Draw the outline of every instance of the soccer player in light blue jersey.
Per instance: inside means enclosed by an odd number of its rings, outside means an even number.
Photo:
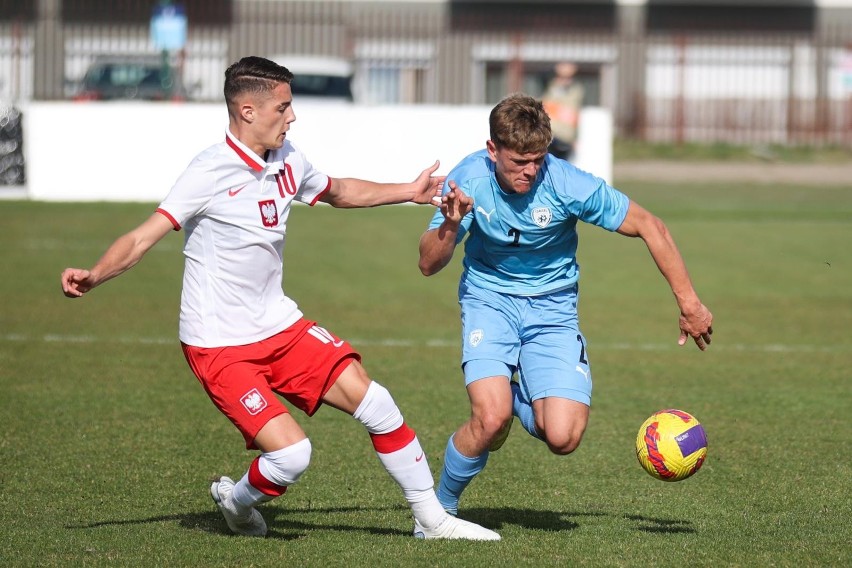
[[[538,100],[523,94],[513,94],[498,103],[490,113],[490,136],[485,149],[467,156],[449,173],[438,210],[420,241],[420,271],[427,276],[437,273],[451,261],[456,246],[465,238],[463,268],[459,289],[463,338],[462,367],[471,406],[471,417],[449,437],[437,496],[447,511],[456,515],[461,492],[484,467],[490,453],[502,446],[515,415],[526,432],[543,441],[554,454],[567,455],[578,447],[588,422],[592,388],[592,375],[584,337],[578,325],[577,308],[579,268],[576,257],[578,239],[575,225],[580,221],[643,240],[674,295],[679,309],[680,345],[684,345],[690,336],[702,351],[711,343],[712,315],[696,294],[683,260],[664,223],[615,188],[547,152],[552,136],[549,118]]]

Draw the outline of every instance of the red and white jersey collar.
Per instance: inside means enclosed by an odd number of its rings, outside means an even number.
[[[240,159],[248,165],[254,172],[263,172],[267,167],[267,162],[256,154],[233,135],[230,130],[226,130],[226,142],[231,149],[238,155]]]

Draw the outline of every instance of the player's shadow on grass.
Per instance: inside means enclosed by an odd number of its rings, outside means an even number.
[[[261,509],[269,529],[267,537],[285,540],[299,539],[314,531],[361,532],[376,535],[399,536],[411,536],[412,526],[404,525],[399,528],[364,525],[364,517],[382,511],[409,511],[402,504],[385,507],[360,507],[294,508],[283,506],[269,506]],[[578,528],[579,524],[570,519],[581,517],[600,516],[605,513],[559,512],[510,508],[473,508],[463,510],[462,518],[490,528],[501,528],[508,525],[515,525],[528,529],[548,531],[568,531]],[[99,527],[171,522],[176,522],[185,529],[232,536],[219,511],[210,511],[155,516],[133,519],[117,519],[67,525],[66,530],[95,529]],[[316,522],[317,518],[328,519],[328,522]]]
[[[337,531],[341,532],[350,531],[364,532],[369,534],[397,536],[402,535],[410,536],[412,527],[398,529],[365,525],[359,521],[365,513],[379,511],[408,510],[406,506],[398,505],[389,507],[358,507],[312,508],[263,507],[261,510],[269,528],[267,538],[275,538],[283,540],[292,540],[304,537],[311,532],[321,530]],[[205,511],[203,512],[155,516],[135,519],[115,519],[68,525],[64,527],[71,530],[84,529],[94,529],[100,527],[169,522],[176,522],[182,527],[189,530],[198,530],[213,534],[232,536],[221,514],[217,511]],[[313,517],[333,514],[352,515],[353,522],[349,524],[337,522],[322,523],[302,521],[298,518],[307,515]]]
[[[668,519],[664,519],[639,515],[625,515],[626,519],[640,523],[635,530],[651,533],[695,533],[696,531],[690,526],[691,522],[687,520]]]
[[[464,508],[461,516],[467,520],[480,524],[487,527],[499,529],[509,525],[515,525],[527,529],[558,532],[574,530],[579,527],[579,523],[572,520],[577,518],[602,516],[606,513],[590,512],[564,512],[511,508]]]

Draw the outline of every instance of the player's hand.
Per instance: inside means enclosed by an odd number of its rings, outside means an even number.
[[[443,195],[439,207],[446,220],[457,224],[461,222],[462,218],[470,212],[473,208],[473,200],[457,187],[455,181],[450,181],[449,184],[450,191]]]
[[[416,192],[410,202],[421,204],[435,204],[439,201],[445,178],[445,176],[433,176],[434,172],[438,169],[440,162],[436,161],[433,165],[423,170],[414,182],[412,182]]]
[[[91,279],[91,275],[89,270],[73,268],[66,268],[61,275],[61,284],[64,295],[70,298],[75,298],[80,297],[94,287]]]
[[[703,351],[707,349],[711,342],[713,330],[712,323],[713,318],[712,314],[703,304],[699,303],[697,309],[688,313],[682,311],[679,319],[680,333],[678,344],[682,346],[686,344],[688,338],[692,337],[699,349]]]

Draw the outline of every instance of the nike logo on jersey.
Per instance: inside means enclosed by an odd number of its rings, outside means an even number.
[[[424,458],[425,454],[423,453],[422,453],[417,457],[415,458],[415,462],[419,463]]]
[[[490,219],[491,213],[492,215],[495,210],[496,209],[492,209],[490,212],[486,212],[481,206],[478,206],[476,211],[483,214],[486,218],[487,222],[490,223]]]
[[[243,190],[247,185],[246,183],[245,185],[241,186],[241,187],[229,189],[228,192],[229,197],[233,197],[235,196]]]

